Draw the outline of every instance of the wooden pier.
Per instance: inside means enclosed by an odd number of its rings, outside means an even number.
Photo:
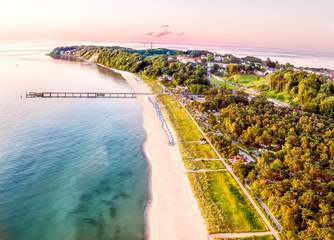
[[[139,95],[155,95],[152,93],[144,93],[124,92],[27,92],[26,94],[26,98],[135,98]]]

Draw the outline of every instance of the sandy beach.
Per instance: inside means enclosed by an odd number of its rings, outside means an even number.
[[[150,200],[147,209],[147,223],[148,225],[147,238],[154,240],[194,240],[207,239],[206,227],[191,189],[186,173],[177,145],[169,146],[167,135],[162,128],[162,124],[152,104],[146,95],[138,97],[143,109],[143,122],[147,137],[144,147],[145,153],[150,165]],[[122,75],[127,81],[134,92],[151,92],[145,83],[132,73],[114,70]]]

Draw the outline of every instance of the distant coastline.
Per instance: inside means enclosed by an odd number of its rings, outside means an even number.
[[[152,43],[154,48],[170,48],[180,50],[187,50],[191,49],[198,50],[207,50],[221,54],[224,53],[233,54],[238,57],[243,57],[251,55],[251,56],[258,57],[264,60],[268,57],[275,61],[278,61],[284,64],[288,62],[298,67],[302,66],[307,67],[328,68],[334,70],[334,53],[314,52],[306,52],[290,49],[292,50],[276,49],[270,49],[250,47],[207,45],[185,44]],[[32,41],[29,43],[11,43],[4,42],[0,43],[0,55],[5,50],[7,54],[9,49],[14,50],[20,49],[20,51],[25,49],[30,50],[32,49],[44,51],[48,51],[48,49],[52,49],[58,46],[81,45],[110,46],[119,46],[137,49],[146,49],[151,48],[149,44],[142,43],[102,42],[88,42],[84,41],[80,42],[71,42],[67,41],[59,42],[45,42],[37,43]]]
[[[272,235],[276,239],[281,239],[276,231],[289,234],[287,227],[282,218],[265,196],[250,195],[254,190],[243,179],[248,175],[252,180],[261,179],[261,175],[252,176],[248,173],[238,172],[240,167],[248,167],[256,172],[256,162],[265,151],[278,157],[281,148],[286,150],[284,144],[289,138],[278,136],[280,142],[273,142],[277,139],[266,138],[267,145],[262,140],[266,137],[261,134],[254,139],[255,134],[246,136],[247,142],[235,132],[233,137],[230,132],[237,131],[233,126],[221,121],[219,117],[230,118],[234,115],[226,114],[226,110],[251,107],[260,114],[272,112],[264,117],[287,115],[293,124],[300,124],[299,118],[311,117],[322,123],[334,116],[333,79],[333,71],[323,68],[298,67],[273,61],[269,57],[265,60],[252,56],[239,58],[231,54],[216,54],[206,50],[189,50],[185,51],[162,48],[154,49],[139,49],[116,47],[78,46],[80,47],[62,47],[54,50],[51,55],[60,56],[77,56],[86,60],[104,65],[121,73],[133,89],[144,91],[142,87],[148,87],[138,79],[139,75],[155,93],[163,93],[157,97],[171,118],[169,119],[177,132],[180,150],[184,165],[179,161],[180,166],[154,167],[154,164],[165,164],[169,161],[159,161],[162,152],[167,150],[151,148],[145,152],[152,165],[152,208],[150,205],[150,236],[155,239],[155,232],[162,235],[159,239],[164,239],[169,233],[162,234],[163,227],[153,227],[154,223],[160,225],[161,213],[153,216],[155,199],[160,190],[165,197],[171,193],[164,193],[166,188],[175,190],[175,184],[169,187],[165,185],[155,188],[154,178],[160,181],[167,168],[169,173],[186,168],[188,174],[180,173],[172,176],[165,176],[172,182],[179,176],[178,185],[182,177],[187,175],[206,223],[209,238],[224,237],[225,231],[238,232],[249,232],[246,236],[255,236],[253,232],[262,232],[261,234]],[[173,211],[169,211],[171,218],[169,226],[175,223],[172,219],[178,219],[177,214],[184,214],[182,206]],[[175,234],[183,234],[176,226],[169,231]],[[234,185],[239,197],[236,201],[236,196],[228,186]],[[267,209],[265,217],[257,204],[260,200],[262,209]],[[196,214],[196,204],[191,204],[193,210],[187,211]],[[244,146],[234,141],[232,137],[243,141]],[[178,192],[187,195],[187,186]],[[156,178],[154,174],[161,169],[165,170]],[[153,133],[162,130],[160,124]],[[171,160],[180,156],[174,152]],[[235,202],[244,206],[241,211]],[[192,199],[192,195],[179,199]],[[147,141],[151,140],[158,135],[154,134]],[[156,162],[150,152],[156,154]],[[219,199],[216,195],[215,187],[219,192]],[[166,145],[166,141],[157,145],[162,146]],[[150,146],[157,144],[161,137]],[[148,135],[152,128],[149,124]],[[198,227],[205,225],[197,222]],[[297,221],[295,227],[301,227]],[[205,135],[207,129],[210,136]],[[313,89],[313,95],[308,94]],[[215,148],[220,148],[220,154]],[[238,121],[232,119],[233,124]],[[167,198],[161,198],[164,202]]]

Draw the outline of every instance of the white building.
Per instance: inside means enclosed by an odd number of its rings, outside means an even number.
[[[214,61],[216,62],[220,62],[224,61],[224,57],[219,55],[215,55],[217,56],[214,56]]]
[[[179,56],[178,55],[177,60],[185,64],[190,63],[195,63],[193,64],[197,63],[197,59],[185,56]]]

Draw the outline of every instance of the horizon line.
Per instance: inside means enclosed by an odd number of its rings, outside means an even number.
[[[334,58],[334,52],[326,51],[319,50],[319,51],[301,49],[285,48],[273,47],[267,48],[269,47],[248,46],[244,45],[245,46],[230,44],[213,44],[193,43],[195,42],[187,43],[166,42],[162,41],[156,42],[154,41],[106,41],[70,40],[53,39],[39,38],[34,39],[32,38],[21,39],[16,41],[6,40],[0,40],[0,45],[4,44],[8,45],[23,44],[31,44],[35,41],[40,41],[33,44],[44,44],[52,42],[55,43],[64,43],[69,42],[73,43],[77,42],[79,44],[85,43],[104,44],[150,44],[151,42],[155,45],[171,45],[187,47],[193,47],[216,48],[222,48],[223,51],[225,47],[230,50],[244,50],[257,51],[265,53],[268,51],[273,51],[276,53],[290,54],[303,55],[307,54],[307,56],[319,57],[323,57]]]

